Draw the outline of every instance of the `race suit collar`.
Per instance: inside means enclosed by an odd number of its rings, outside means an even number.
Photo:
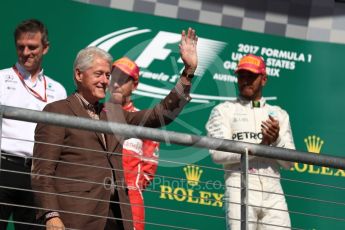
[[[261,97],[262,98],[258,101],[256,101],[248,100],[240,96],[239,96],[237,100],[240,103],[244,106],[252,108],[257,107],[264,107],[266,103],[266,102],[265,98]]]
[[[126,111],[133,111],[135,109],[134,105],[132,101],[130,101],[130,102],[123,106],[123,109]]]

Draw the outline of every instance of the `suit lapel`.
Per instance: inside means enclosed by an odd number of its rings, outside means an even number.
[[[73,94],[67,98],[67,102],[68,100],[70,103],[71,110],[72,110],[74,114],[78,117],[82,117],[86,118],[91,119],[89,115],[85,110],[81,104],[78,98]],[[95,132],[95,134],[98,138],[104,149],[105,150],[107,150],[107,148],[103,140],[101,133],[97,132]]]
[[[79,100],[73,93],[72,95],[67,98],[66,100],[70,103],[70,107],[74,114],[78,117],[90,118],[90,117],[82,106]]]
[[[106,150],[109,151],[113,151],[115,148],[115,140],[113,135],[109,134],[105,134],[106,144]],[[100,120],[104,121],[108,121],[107,116],[107,114],[105,108],[103,108],[100,114]]]
[[[102,117],[109,122],[125,123],[125,119],[123,111],[120,105],[115,105],[111,103],[104,103],[104,108],[101,114],[105,117]],[[106,135],[107,143],[107,150],[113,152],[117,148],[120,143],[121,145],[124,139],[122,136],[115,134],[108,134]]]

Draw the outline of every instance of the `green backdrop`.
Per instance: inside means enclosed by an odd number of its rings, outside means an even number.
[[[200,39],[198,49],[200,60],[196,79],[193,85],[193,100],[173,124],[165,129],[201,135],[206,135],[204,127],[211,109],[218,103],[236,97],[236,79],[233,75],[236,61],[245,53],[252,52],[263,56],[267,61],[270,77],[264,93],[271,103],[279,105],[289,112],[296,146],[298,150],[314,152],[305,154],[327,154],[343,156],[343,148],[345,107],[344,100],[345,78],[342,69],[345,50],[344,45],[305,41],[212,26],[202,24],[98,7],[65,0],[54,1],[36,0],[29,1],[19,0],[5,0],[0,3],[2,11],[0,18],[1,27],[0,34],[0,69],[6,68],[14,64],[16,60],[13,37],[13,30],[20,21],[29,18],[38,18],[48,26],[51,48],[44,60],[45,73],[62,83],[70,94],[74,91],[72,76],[72,65],[77,52],[90,44],[99,46],[109,51],[116,59],[126,55],[137,61],[141,68],[141,84],[135,96],[135,103],[140,108],[147,108],[158,102],[161,96],[175,85],[176,77],[184,66],[179,60],[178,45],[181,31],[190,27],[195,28]],[[145,194],[147,221],[147,229],[161,229],[162,225],[166,225],[197,229],[225,229],[224,209],[221,200],[223,192],[223,173],[220,166],[212,163],[207,150],[190,147],[162,144],[160,154],[160,163],[154,183]],[[344,171],[295,163],[294,170],[282,172],[282,183],[285,190],[293,227],[307,229],[344,229],[345,198],[344,193]],[[190,175],[197,176],[187,178],[184,168],[191,164],[199,165],[199,168],[189,168]],[[312,136],[316,137],[314,142],[310,141],[308,150],[305,140]],[[200,182],[194,185],[186,182],[194,178]]]

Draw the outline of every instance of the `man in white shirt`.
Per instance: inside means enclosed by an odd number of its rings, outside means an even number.
[[[42,110],[47,103],[66,98],[66,91],[61,84],[44,75],[42,67],[42,62],[43,56],[47,53],[49,48],[48,33],[46,28],[43,23],[34,19],[30,19],[22,22],[17,26],[14,33],[15,43],[18,60],[14,66],[6,69],[0,70],[0,104],[4,105],[36,110]],[[34,207],[33,196],[31,189],[31,183],[30,174],[34,135],[35,123],[26,122],[7,119],[3,119],[2,126],[0,181],[0,219],[7,220],[12,215],[16,230],[21,229],[32,229],[36,227],[30,223],[35,223],[35,209],[19,207],[26,206]],[[0,229],[6,229],[7,221],[0,221]]]

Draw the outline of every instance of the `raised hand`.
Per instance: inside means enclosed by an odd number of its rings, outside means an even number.
[[[185,72],[186,70],[188,74],[194,74],[198,64],[197,49],[197,44],[198,38],[196,35],[195,31],[191,28],[189,28],[187,32],[187,33],[183,30],[181,34],[181,41],[179,45],[180,53],[180,55],[184,63],[185,67]]]

